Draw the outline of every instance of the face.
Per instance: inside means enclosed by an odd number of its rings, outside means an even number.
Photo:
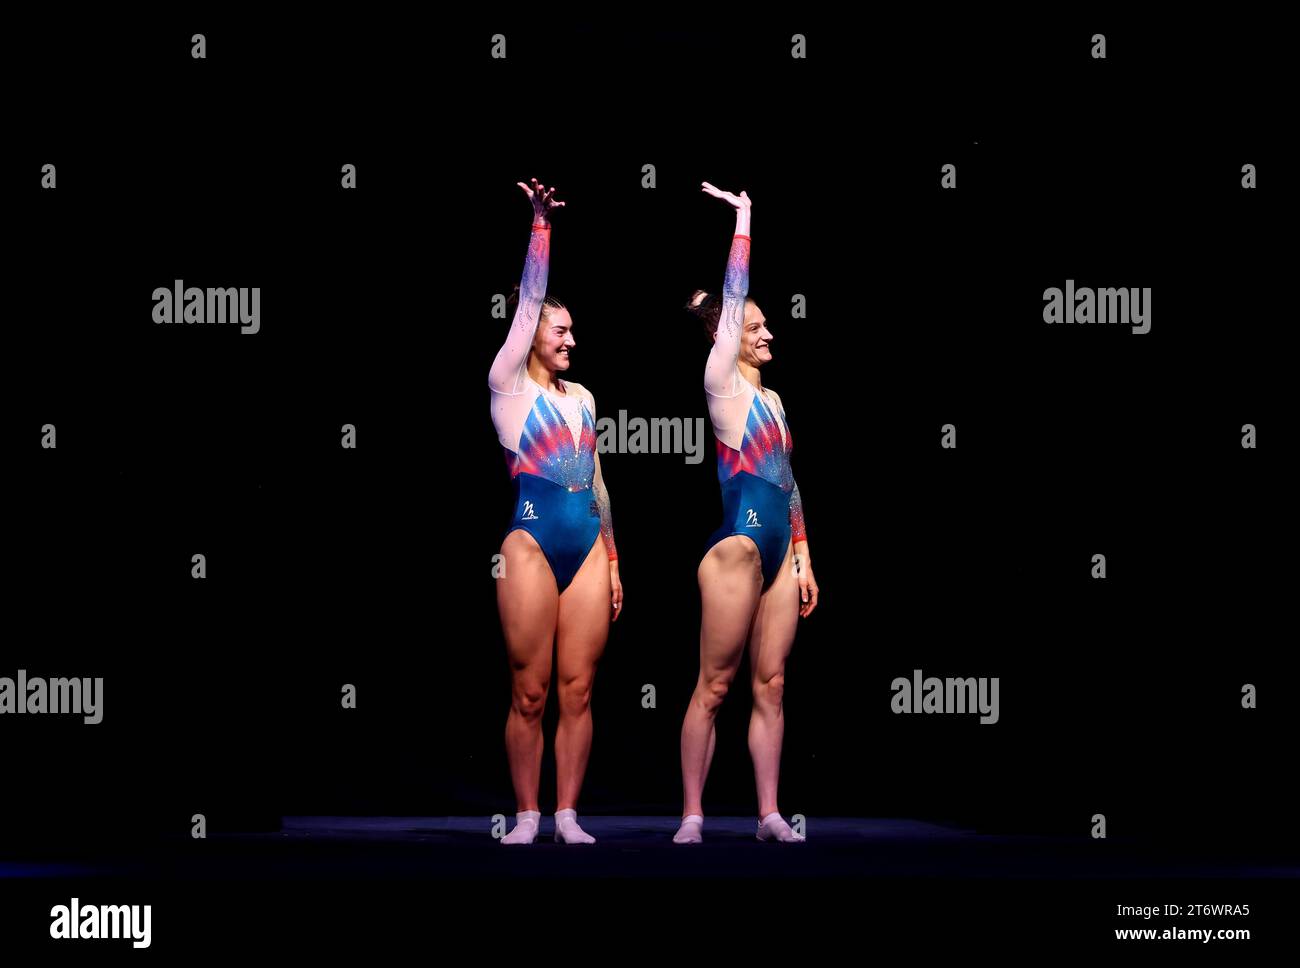
[[[754,302],[747,300],[744,311],[739,359],[757,368],[773,359],[770,347],[773,336],[767,326],[765,317]]]
[[[570,352],[576,344],[572,334],[572,318],[566,309],[550,309],[548,314],[542,317],[533,344],[533,350],[540,362],[550,371],[563,371],[568,369],[570,364]]]

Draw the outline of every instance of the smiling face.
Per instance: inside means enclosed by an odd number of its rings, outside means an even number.
[[[551,308],[541,319],[534,340],[532,348],[538,360],[544,367],[553,372],[568,370],[570,363],[570,352],[576,344],[572,334],[572,319],[567,309]]]
[[[766,324],[766,318],[752,300],[746,300],[743,319],[739,359],[752,366],[759,367],[773,359],[770,347],[773,336]],[[713,338],[716,340],[716,331]]]

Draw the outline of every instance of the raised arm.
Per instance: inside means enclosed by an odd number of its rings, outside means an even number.
[[[489,385],[494,391],[510,394],[518,392],[519,377],[534,339],[545,296],[549,269],[550,229],[549,212],[565,205],[553,199],[555,188],[547,189],[532,178],[532,187],[517,182],[530,199],[534,212],[531,236],[519,290],[519,300],[510,330],[492,365],[489,375]]]
[[[718,189],[704,181],[702,190],[731,204],[736,210],[736,226],[730,250],[724,283],[722,307],[715,341],[706,364],[705,387],[708,392],[718,396],[732,396],[737,393],[740,379],[737,364],[740,350],[745,304],[749,283],[751,203],[744,190],[738,196]]]

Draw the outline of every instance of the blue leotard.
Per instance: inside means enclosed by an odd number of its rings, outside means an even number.
[[[792,542],[806,540],[801,498],[789,464],[793,443],[780,398],[774,391],[756,387],[743,377],[737,365],[745,298],[747,293],[750,238],[739,234],[733,238],[717,335],[705,370],[705,388],[717,444],[718,472],[723,498],[723,523],[709,538],[705,550],[731,534],[750,538],[759,550],[764,590],[772,584]]]
[[[591,393],[577,383],[556,379],[561,392],[545,389],[527,374],[527,358],[541,315],[549,257],[549,229],[535,225],[525,267],[519,305],[509,333],[490,370],[491,414],[515,488],[515,510],[505,534],[522,529],[531,533],[547,559],[561,593],[569,586],[599,536],[603,537],[609,560],[617,559],[607,493],[601,480],[596,452],[595,401]]]

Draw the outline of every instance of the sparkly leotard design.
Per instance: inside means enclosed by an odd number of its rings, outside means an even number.
[[[715,435],[724,513],[722,526],[709,537],[708,548],[729,535],[743,535],[753,540],[759,551],[765,590],[776,577],[790,543],[806,539],[801,499],[789,462],[793,443],[779,396],[769,390],[760,390],[743,378],[737,365],[745,298],[747,294],[750,238],[738,234],[733,240],[724,288],[723,306],[716,339],[706,367],[705,386]]]
[[[563,393],[548,391],[528,376],[525,367],[540,316],[549,259],[549,228],[535,227],[527,258],[519,304],[510,332],[489,373],[492,417],[515,489],[515,511],[506,533],[520,529],[528,531],[543,550],[561,593],[569,586],[599,536],[603,538],[610,561],[617,558],[607,494],[597,477],[594,397],[583,387],[570,381],[557,381]]]

